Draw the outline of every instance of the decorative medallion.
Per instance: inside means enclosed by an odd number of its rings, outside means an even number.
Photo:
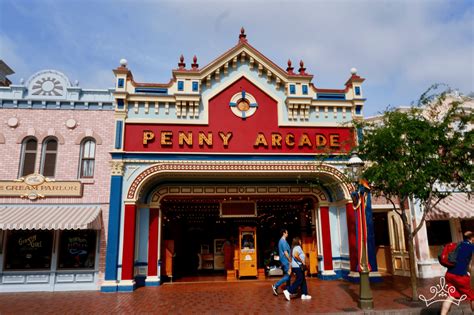
[[[58,71],[54,70],[41,70],[30,77],[26,85],[28,90],[28,98],[33,99],[38,99],[39,96],[42,99],[52,99],[57,100],[66,98],[68,94],[66,90],[72,86],[68,78],[62,73]]]
[[[62,96],[64,88],[59,80],[53,77],[48,76],[46,77],[42,77],[35,81],[33,88],[32,86],[33,91],[32,95],[55,96]]]
[[[230,101],[229,105],[233,113],[237,116],[243,119],[254,115],[258,107],[256,100],[251,94],[247,93],[243,89],[242,91],[233,95]]]

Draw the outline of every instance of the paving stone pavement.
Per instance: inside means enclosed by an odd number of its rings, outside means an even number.
[[[359,285],[340,280],[324,281],[316,279],[308,279],[309,292],[314,299],[304,301],[297,297],[287,302],[282,294],[276,297],[272,295],[271,285],[278,279],[260,281],[254,280],[243,280],[232,282],[212,282],[164,284],[158,287],[140,287],[132,293],[104,293],[92,291],[79,292],[0,293],[0,314],[168,314],[297,314],[315,314],[319,313],[334,314],[439,314],[439,302],[428,309],[423,302],[409,302],[410,283],[408,278],[398,277],[388,277],[381,283],[373,283],[374,310],[363,312],[357,306]],[[420,281],[419,293],[431,298],[429,287],[438,283],[438,279]],[[465,302],[459,306],[453,306],[451,314],[471,314],[469,304]]]

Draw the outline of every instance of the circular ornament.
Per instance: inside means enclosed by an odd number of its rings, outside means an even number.
[[[72,119],[68,119],[65,123],[66,127],[70,129],[74,129],[77,125],[77,124],[76,120],[71,118]]]
[[[18,126],[19,122],[18,118],[14,117],[10,117],[12,118],[9,118],[7,122],[8,126],[12,128],[16,128]]]
[[[243,119],[254,115],[258,107],[256,100],[252,95],[242,90],[241,92],[234,94],[231,98],[229,105],[233,113],[237,116]]]
[[[44,176],[40,174],[31,174],[27,176],[26,176],[24,180],[24,183],[30,186],[35,186],[43,184],[46,180]]]

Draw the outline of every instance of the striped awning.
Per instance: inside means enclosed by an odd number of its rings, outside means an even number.
[[[102,218],[100,206],[57,205],[40,206],[20,205],[9,205],[5,206],[0,206],[0,229],[7,230],[31,230],[35,229],[42,230],[65,230],[88,229],[100,230],[102,226]]]
[[[452,195],[444,199],[434,208],[427,214],[426,219],[429,220],[448,220],[453,218],[466,219],[474,219],[474,196],[469,199],[467,193],[453,193]]]

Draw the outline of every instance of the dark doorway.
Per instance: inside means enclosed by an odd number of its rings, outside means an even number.
[[[199,277],[211,275],[225,275],[225,269],[217,259],[213,259],[214,253],[220,250],[221,244],[227,240],[233,239],[237,249],[238,230],[239,226],[251,226],[257,228],[257,260],[258,268],[263,268],[268,255],[276,246],[280,237],[280,228],[285,227],[289,232],[288,242],[291,246],[291,238],[295,236],[312,236],[312,220],[311,211],[314,207],[312,199],[308,198],[289,196],[280,196],[272,198],[244,198],[256,201],[256,217],[245,217],[225,218],[220,216],[219,204],[225,198],[208,198],[188,197],[184,196],[179,198],[166,198],[161,202],[163,231],[162,242],[171,241],[174,245],[173,272],[173,281],[186,277]]]

